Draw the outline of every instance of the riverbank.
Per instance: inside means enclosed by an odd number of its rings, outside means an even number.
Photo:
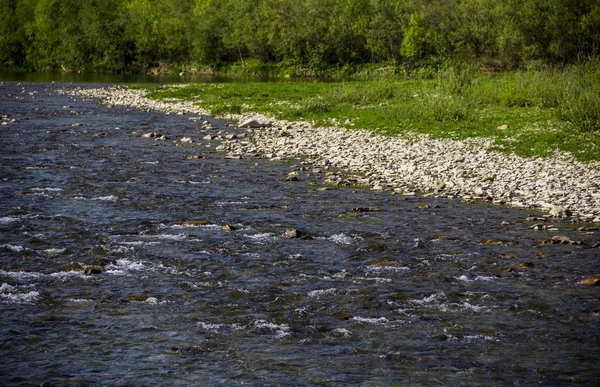
[[[600,222],[600,162],[581,163],[566,153],[556,152],[551,157],[527,158],[500,153],[492,149],[493,142],[482,137],[463,140],[436,139],[426,135],[413,133],[394,137],[383,136],[362,130],[353,130],[332,126],[313,127],[310,122],[278,120],[262,115],[244,114],[224,114],[223,118],[236,121],[240,124],[247,120],[248,133],[246,138],[225,139],[217,149],[228,153],[228,157],[260,156],[270,158],[302,157],[314,167],[313,173],[323,173],[328,183],[339,185],[364,185],[376,190],[390,190],[407,195],[418,193],[469,200],[487,200],[499,204],[542,209],[550,216],[564,217],[570,216],[587,221]],[[209,115],[210,111],[190,101],[156,101],[147,97],[147,91],[113,87],[90,89],[67,89],[62,92],[86,98],[98,98],[108,105],[130,106],[141,109],[156,110],[171,114]],[[348,172],[346,176],[332,175],[326,172],[332,167]]]

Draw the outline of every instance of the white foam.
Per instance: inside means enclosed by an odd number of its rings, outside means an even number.
[[[93,301],[89,299],[76,299],[68,298],[67,301],[73,303],[79,304],[83,304],[92,303]]]
[[[334,243],[342,245],[350,245],[356,242],[359,242],[364,240],[363,238],[357,235],[351,236],[349,236],[343,233],[339,233],[341,234],[335,234],[327,238],[316,238],[319,239],[323,239],[328,240]]]
[[[4,245],[0,245],[0,248],[10,250],[8,251],[17,252],[22,252],[30,249],[28,249],[22,246],[18,245],[6,244],[2,244]]]
[[[268,331],[274,333],[277,338],[282,338],[290,335],[291,334],[289,325],[285,324],[279,324],[271,323],[265,320],[257,320],[252,323],[252,327],[258,330],[264,331]]]
[[[380,284],[392,282],[392,279],[388,278],[376,277],[356,277],[356,280],[367,281],[374,281],[378,284]]]
[[[434,303],[439,303],[439,299],[445,298],[446,294],[442,292],[443,293],[436,293],[424,298],[421,300],[411,300],[411,302],[415,304],[424,305]]]
[[[250,239],[255,242],[261,244],[267,244],[275,241],[278,239],[277,236],[271,233],[261,233],[263,234],[245,235],[244,236],[244,237]]]
[[[0,276],[10,277],[13,278],[23,280],[38,278],[43,276],[43,274],[36,272],[20,272],[22,271],[9,272],[2,270],[0,270]]]
[[[352,321],[363,324],[369,324],[384,325],[389,323],[390,322],[387,318],[383,317],[375,318],[369,318],[357,316],[355,316],[351,318],[351,322]]]
[[[403,266],[399,267],[395,266],[386,266],[370,265],[365,268],[367,273],[373,272],[377,273],[386,272],[403,272],[408,271],[411,269],[409,267]]]
[[[114,263],[112,263],[106,266],[105,272],[111,274],[125,274],[131,271],[141,271],[147,269],[145,265],[141,262],[137,261],[132,261],[128,259],[119,259]]]
[[[29,304],[33,303],[38,300],[40,293],[36,290],[23,293],[19,293],[19,289],[26,287],[30,287],[32,286],[14,286],[4,283],[0,287],[0,297],[4,303]]]
[[[225,324],[216,324],[201,322],[200,322],[196,324],[198,325],[198,326],[208,331],[211,331],[216,332],[220,330],[225,327]]]
[[[329,333],[330,336],[341,337],[347,337],[351,336],[351,332],[348,329],[344,328],[336,328]]]
[[[468,282],[481,281],[494,281],[498,279],[498,277],[492,276],[479,276],[479,275],[471,279],[466,275],[462,275],[462,276],[455,278],[460,281],[470,283]]]
[[[57,272],[49,274],[45,274],[37,272],[22,272],[18,271],[14,272],[8,272],[0,269],[0,276],[10,277],[19,280],[28,280],[41,278],[46,277],[51,277],[59,279],[64,281],[65,280],[72,277],[89,278],[89,277],[78,271],[66,271]]]
[[[411,300],[411,303],[423,306],[428,308],[437,309],[443,312],[448,312],[469,311],[478,313],[481,312],[486,312],[490,311],[490,307],[475,305],[470,303],[469,300],[462,302],[450,303],[452,302],[446,302],[446,294],[442,292],[441,293],[437,293],[430,296],[426,297],[421,300]]]
[[[113,195],[107,195],[109,196],[105,196],[95,197],[91,199],[94,200],[99,201],[103,201],[116,202],[118,199],[119,198]]]
[[[59,279],[60,280],[65,281],[70,278],[78,278],[89,279],[93,278],[89,276],[80,271],[62,271],[60,272],[52,273],[48,275],[48,276]]]
[[[147,236],[149,237],[161,239],[171,240],[180,241],[185,240],[188,236],[188,234],[182,233],[180,234],[175,234],[177,235],[171,234],[162,234]]]
[[[47,249],[43,251],[45,253],[51,255],[56,254],[60,254],[66,251],[66,248],[50,248],[52,249]]]
[[[309,297],[319,298],[320,297],[335,294],[338,292],[338,289],[334,288],[330,288],[328,289],[318,290],[310,291],[308,294]]]
[[[59,192],[64,190],[60,188],[51,188],[47,187],[49,188],[33,188],[32,191],[45,192]]]
[[[223,226],[216,224],[194,225],[196,224],[176,224],[178,225],[174,225],[170,226],[170,228],[175,229],[198,228],[202,229],[215,230],[222,230]]]
[[[8,216],[10,217],[0,217],[0,224],[8,224],[17,222],[21,221],[21,218],[19,217],[12,217]]]

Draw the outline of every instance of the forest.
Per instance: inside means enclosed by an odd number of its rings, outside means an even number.
[[[437,67],[456,61],[474,63],[480,68],[496,71],[567,66],[598,57],[600,46],[600,1],[593,0],[88,0],[0,0],[0,67],[14,69],[124,73],[197,72],[233,72],[244,73],[277,72],[281,75],[325,75],[334,71],[340,74],[355,72],[359,69],[376,69],[398,73]]]

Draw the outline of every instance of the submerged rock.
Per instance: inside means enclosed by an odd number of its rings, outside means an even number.
[[[563,244],[578,245],[582,245],[585,243],[582,241],[574,241],[568,237],[566,236],[555,236],[551,238],[543,241],[542,240],[542,244]]]
[[[190,227],[195,227],[202,226],[207,224],[207,222],[199,220],[192,220],[188,221],[184,221],[182,224],[185,226]]]

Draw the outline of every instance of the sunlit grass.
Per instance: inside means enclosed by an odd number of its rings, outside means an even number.
[[[600,161],[600,70],[590,66],[569,71],[542,73],[512,73],[492,76],[477,74],[473,68],[450,68],[439,72],[435,79],[418,80],[390,79],[336,82],[237,82],[214,84],[195,84],[184,87],[167,86],[151,88],[150,98],[188,100],[195,101],[216,115],[227,113],[262,113],[279,119],[312,121],[317,125],[343,126],[349,128],[371,130],[392,136],[415,132],[427,134],[437,138],[465,139],[475,137],[493,138],[497,150],[522,156],[547,156],[558,150],[569,153],[581,161]],[[506,124],[507,129],[497,129]]]

